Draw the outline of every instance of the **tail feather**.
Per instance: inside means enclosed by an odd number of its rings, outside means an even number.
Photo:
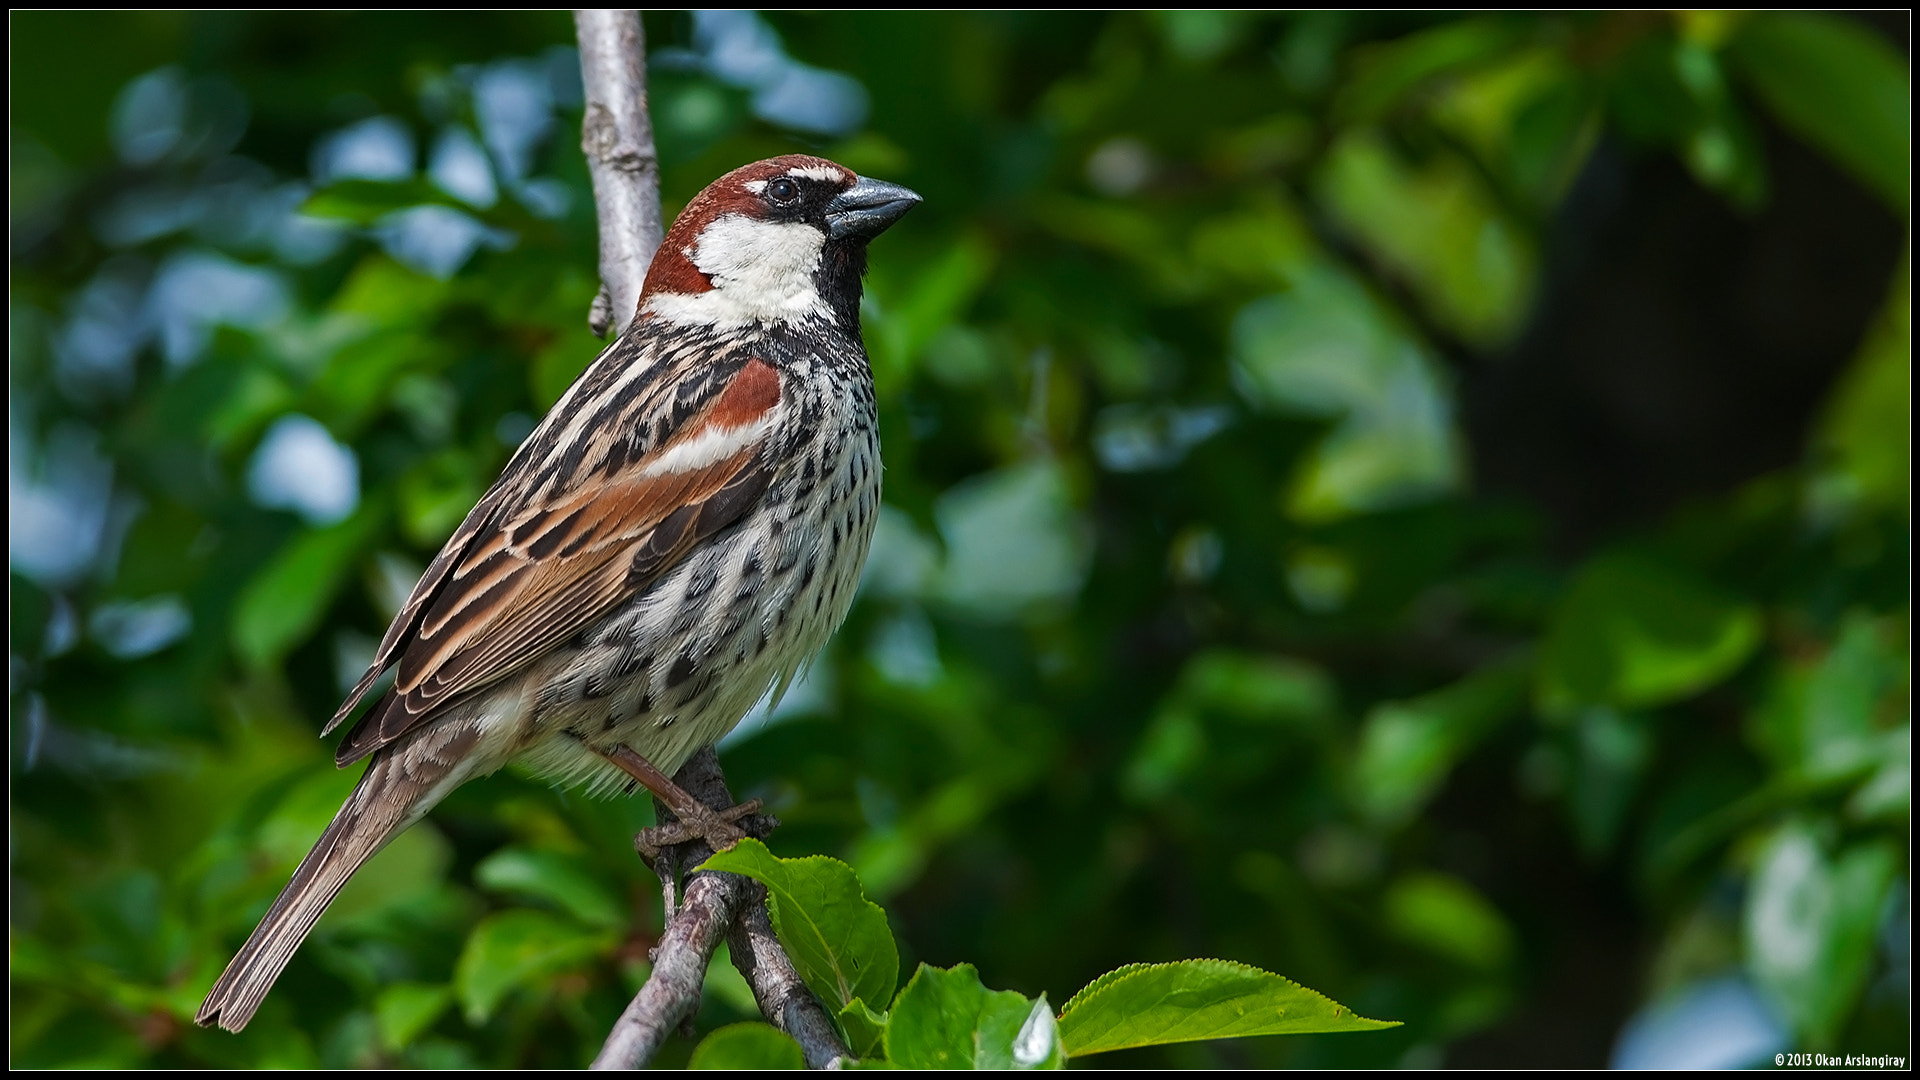
[[[350,877],[387,843],[422,815],[465,777],[461,755],[412,754],[396,748],[376,757],[354,790],[255,930],[216,982],[196,1016],[196,1023],[239,1032],[249,1021],[294,954]]]

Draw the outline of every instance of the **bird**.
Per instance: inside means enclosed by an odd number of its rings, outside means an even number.
[[[868,244],[922,200],[916,192],[798,153],[748,164],[719,177],[685,206],[652,258],[632,321],[557,401],[433,560],[387,630],[369,667],[321,733],[339,728],[387,671],[396,677],[337,746],[337,767],[371,758],[358,784],[204,1000],[195,1022],[237,1032],[247,1024],[304,939],[353,872],[459,785],[515,762],[537,775],[599,795],[648,788],[677,814],[686,832],[724,850],[742,838],[737,819],[758,805],[707,808],[669,779],[692,754],[722,737],[770,690],[776,701],[848,614],[880,510],[881,464],[875,391],[859,320]]]

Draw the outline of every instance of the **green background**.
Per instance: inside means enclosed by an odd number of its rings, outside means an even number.
[[[845,858],[892,919],[902,965],[973,963],[985,984],[1059,1002],[1124,963],[1215,956],[1275,971],[1399,1029],[1115,1052],[1096,1063],[1153,1066],[1604,1066],[1626,1026],[1727,980],[1773,1024],[1771,1050],[1905,1054],[1909,1038],[1908,16],[1764,15],[1455,16],[1188,14],[774,15],[747,24],[775,72],[836,71],[865,89],[865,114],[812,132],[775,107],[772,76],[731,70],[687,14],[646,16],[667,213],[736,164],[802,150],[917,189],[927,201],[874,246],[865,317],[882,414],[887,512],[854,614],[778,717],[749,719],[721,753],[736,792],[765,796],[784,820],[773,851]],[[193,1028],[198,1001],[353,782],[314,735],[417,574],[536,418],[594,355],[595,238],[565,14],[13,14],[11,29],[11,1063],[16,1066],[583,1065],[644,973],[659,898],[628,843],[644,802],[591,802],[509,773],[468,785],[359,875],[241,1037]],[[485,130],[480,88],[511,74],[551,87],[525,170],[494,154],[498,200],[469,206],[420,169],[441,140]],[[358,462],[358,496],[336,521],[259,505],[247,479],[267,433],[290,414],[314,419]],[[409,176],[313,185],[328,136],[386,116],[416,148]],[[423,203],[484,223],[488,241],[439,277],[395,258],[396,217]],[[743,984],[720,964],[698,1022],[702,1032],[755,1015]]]

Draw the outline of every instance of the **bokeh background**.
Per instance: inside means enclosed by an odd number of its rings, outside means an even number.
[[[1089,1062],[1157,1066],[1565,1066],[1753,1064],[1781,1051],[1906,1054],[1910,1039],[1908,15],[647,14],[653,103],[668,214],[724,170],[801,149],[922,191],[927,202],[875,245],[865,313],[884,431],[887,505],[856,609],[803,686],[722,746],[736,791],[767,796],[785,821],[775,852],[843,857],[892,916],[906,962],[976,963],[986,985],[1065,997],[1118,964],[1213,955],[1262,965],[1402,1027],[1386,1033],[1189,1045]],[[627,837],[651,815],[643,800],[591,802],[508,773],[469,785],[360,874],[242,1037],[194,1029],[197,1002],[353,782],[316,735],[429,556],[599,344],[585,328],[597,281],[571,21],[565,14],[13,14],[10,22],[10,1058],[14,1066],[581,1065],[643,973],[659,900]],[[718,964],[700,1026],[753,1016],[743,984]]]

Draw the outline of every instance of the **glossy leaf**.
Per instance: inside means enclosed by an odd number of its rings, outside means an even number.
[[[856,1058],[870,1058],[882,1051],[889,1014],[882,1012],[876,1012],[861,999],[856,998],[843,1006],[835,1016],[850,1048]]]
[[[1035,1017],[1046,1012],[1044,998],[1036,1003],[1013,991],[987,991],[971,965],[963,964],[944,970],[922,964],[895,1001],[885,1036],[886,1059],[892,1067],[914,1069],[1029,1069],[1062,1067],[1065,1060],[1049,1014],[1036,1021]]]
[[[856,999],[887,1000],[892,994],[898,971],[897,951],[883,911],[865,898],[858,879],[847,865],[822,855],[793,860],[776,858],[761,842],[747,838],[732,850],[714,855],[701,868],[744,874],[767,886],[775,928],[805,983],[835,1009]]]
[[[1059,1023],[1065,1052],[1075,1057],[1113,1050],[1170,1043],[1261,1035],[1362,1031],[1398,1027],[1398,1023],[1361,1018],[1332,1000],[1279,976],[1247,965],[1221,960],[1190,960],[1167,964],[1136,964],[1105,974],[1075,995],[1062,1010]]]

